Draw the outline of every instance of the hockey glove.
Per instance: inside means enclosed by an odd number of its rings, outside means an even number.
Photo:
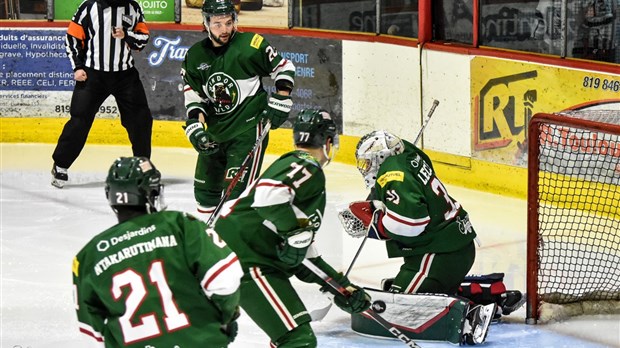
[[[290,266],[295,267],[301,264],[305,257],[308,249],[313,241],[314,235],[313,229],[309,226],[305,226],[295,230],[288,232],[284,234],[284,240],[281,244],[277,246],[277,254],[280,260]]]
[[[278,93],[273,93],[268,100],[267,106],[263,112],[262,117],[271,121],[271,129],[276,129],[282,125],[288,118],[289,114],[293,104],[291,97],[277,94]]]
[[[349,206],[351,213],[361,221],[367,228],[367,237],[380,240],[386,240],[390,239],[383,227],[382,219],[384,215],[385,205],[380,201],[374,200],[372,201],[364,201],[352,202]]]
[[[231,320],[226,324],[222,324],[220,327],[221,332],[225,334],[228,338],[229,343],[232,343],[235,339],[237,335],[238,331],[238,324],[236,320],[240,316],[240,312],[238,306]]]
[[[202,155],[211,155],[219,150],[219,145],[216,143],[210,140],[208,135],[205,130],[203,123],[196,119],[188,119],[185,126],[183,128],[187,137],[197,152]]]
[[[362,312],[369,308],[371,304],[370,302],[371,298],[361,287],[351,284],[347,277],[340,272],[337,277],[334,277],[341,286],[345,288],[348,293],[346,296],[334,289],[328,284],[323,285],[319,290],[323,292],[329,292],[334,295],[333,302],[341,309],[350,314]]]

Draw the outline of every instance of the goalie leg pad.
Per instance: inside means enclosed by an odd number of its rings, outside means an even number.
[[[469,305],[467,301],[461,298],[438,294],[412,294],[392,293],[373,289],[365,288],[366,293],[371,296],[371,308],[394,326],[398,327],[402,333],[413,340],[438,341],[460,344],[463,340],[463,329],[467,312]],[[379,337],[393,338],[393,336],[374,320],[363,313],[352,315],[351,328],[360,334]]]

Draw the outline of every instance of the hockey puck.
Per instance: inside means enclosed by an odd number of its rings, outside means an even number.
[[[384,301],[378,300],[372,303],[371,307],[374,312],[379,314],[385,312],[386,308],[386,305]]]

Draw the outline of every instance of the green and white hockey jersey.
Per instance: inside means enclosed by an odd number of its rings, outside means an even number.
[[[74,297],[80,331],[92,337],[106,347],[177,347],[182,348],[205,347],[227,347],[229,338],[220,330],[221,325],[230,321],[239,302],[239,287],[242,271],[237,257],[213,230],[206,231],[206,226],[203,222],[181,212],[163,211],[152,214],[146,214],[116,225],[94,237],[74,258],[72,270],[73,274]]]
[[[385,231],[390,239],[385,243],[389,257],[396,257],[456,251],[470,243],[476,236],[467,213],[460,204],[449,195],[446,188],[436,176],[430,158],[421,150],[409,142],[403,140],[405,147],[404,152],[398,155],[388,157],[381,165],[378,172],[375,187],[377,199],[382,201],[387,208],[381,221]]]
[[[279,270],[290,276],[298,272],[303,266],[292,267],[280,261],[276,251],[277,246],[284,240],[281,234],[299,228],[299,219],[307,219],[315,232],[319,229],[322,222],[326,201],[324,172],[315,158],[303,151],[292,151],[282,156],[271,165],[252,186],[248,187],[238,199],[227,202],[214,228],[237,254],[242,265],[265,266]],[[318,253],[312,244],[308,252],[307,258],[317,257]]]
[[[222,47],[214,47],[208,38],[193,45],[188,51],[182,66],[182,73],[184,80],[184,97],[188,115],[192,110],[199,109],[205,115],[209,133],[215,142],[224,142],[233,139],[239,134],[255,126],[259,120],[261,113],[267,105],[267,95],[260,78],[268,76],[275,81],[284,80],[290,85],[294,85],[295,68],[292,62],[284,58],[261,35],[253,33],[236,32],[228,44]]]

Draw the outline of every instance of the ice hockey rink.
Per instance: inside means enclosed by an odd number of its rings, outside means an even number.
[[[2,144],[0,156],[1,282],[1,319],[0,346],[8,348],[67,348],[88,347],[92,340],[78,332],[71,291],[71,264],[74,254],[93,236],[117,222],[105,198],[103,186],[107,170],[117,156],[130,156],[129,146],[88,145],[69,172],[71,182],[62,190],[50,186],[50,176],[52,144]],[[504,272],[507,287],[525,292],[526,218],[526,204],[524,200],[480,192],[447,184],[450,194],[468,211],[481,242],[471,274]],[[603,315],[578,317],[559,323],[540,325],[524,325],[525,309],[521,309],[491,327],[485,347],[620,347],[620,316]],[[326,168],[328,205],[323,225],[317,236],[318,245],[325,259],[341,270],[346,270],[362,239],[354,239],[344,233],[336,217],[336,206],[365,198],[367,193],[355,167],[334,162]],[[169,210],[194,211],[192,180],[195,152],[188,148],[154,148],[152,160],[163,175],[165,199]],[[362,337],[351,330],[349,316],[333,305],[323,321],[313,323],[320,347],[405,347],[399,340]],[[382,278],[395,275],[400,260],[388,260],[381,241],[368,240],[350,274],[352,281],[360,285],[377,288]],[[239,318],[239,335],[231,347],[269,347],[269,340],[246,315]],[[295,282],[309,310],[326,307],[329,301],[318,290],[318,285]],[[417,342],[421,347],[450,347],[448,343]],[[276,157],[267,156],[265,166]]]

